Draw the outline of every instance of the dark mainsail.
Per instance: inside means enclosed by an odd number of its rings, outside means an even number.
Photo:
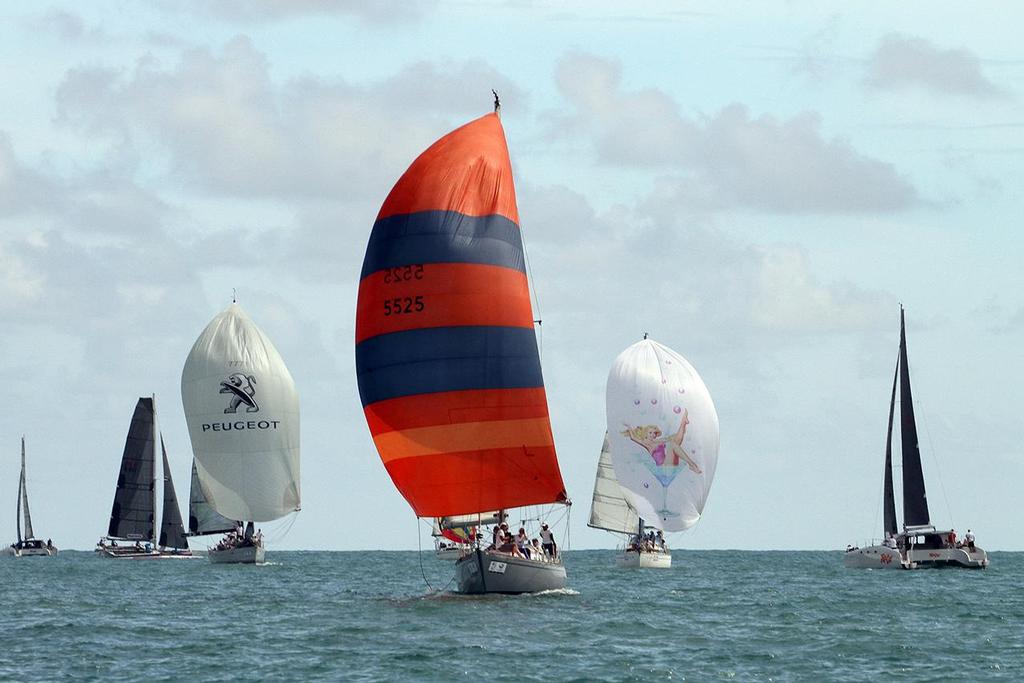
[[[160,536],[158,545],[163,548],[188,549],[188,545],[184,530],[183,524],[164,445],[161,434],[161,446],[164,477],[162,522]]]
[[[154,497],[155,485],[154,477],[155,463],[155,421],[153,398],[142,397],[138,400],[129,429],[123,453],[107,535],[112,538],[155,541],[154,517],[155,513]]]
[[[202,490],[195,461],[193,459],[192,467],[189,506],[189,535],[196,536],[223,533],[233,530],[238,526],[237,522],[230,520],[216,512],[207,500]]]
[[[905,330],[904,313],[901,306],[901,321],[899,369],[901,408],[901,433],[904,523],[907,526],[922,526],[931,524],[929,514],[912,399]]]
[[[889,535],[894,536],[898,533],[898,526],[896,514],[892,470],[892,433],[894,421],[894,410],[900,364],[898,360],[894,375],[890,406],[888,418],[888,427],[885,454],[884,487],[884,532]]]

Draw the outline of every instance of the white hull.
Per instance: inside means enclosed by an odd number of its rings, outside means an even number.
[[[672,556],[670,552],[646,552],[626,551],[616,556],[616,566],[623,568],[671,568],[672,564]]]
[[[886,546],[876,545],[847,551],[844,555],[844,565],[849,568],[914,569],[937,567],[953,567],[979,569],[987,568],[989,562],[985,551],[977,546],[973,551],[966,548],[914,548],[904,552]]]
[[[199,558],[190,551],[178,551],[180,552],[137,549],[131,546],[119,546],[115,547],[105,546],[97,546],[95,549],[96,554],[101,557],[111,559],[142,560],[173,559],[195,559]]]
[[[29,548],[17,549],[12,546],[8,546],[5,550],[5,554],[14,557],[49,557],[56,556],[59,551],[55,547],[36,549],[38,548]]]
[[[234,548],[230,548],[219,550],[211,548],[208,552],[208,556],[211,563],[235,564],[265,564],[265,549],[261,542],[260,544]]]
[[[445,548],[439,548],[435,550],[435,555],[437,559],[447,561],[456,561],[468,550],[464,550],[458,547],[447,547]]]

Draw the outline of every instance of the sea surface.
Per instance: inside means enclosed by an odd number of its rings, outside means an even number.
[[[627,570],[614,567],[612,551],[572,551],[566,554],[570,588],[562,592],[518,597],[469,597],[451,593],[452,564],[415,552],[277,552],[269,550],[267,566],[213,566],[207,560],[130,562],[97,558],[90,552],[63,551],[57,558],[0,559],[0,680],[232,681],[237,680],[490,680],[525,681],[784,680],[1024,680],[1024,553],[991,553],[991,568],[981,571],[946,569],[895,571],[843,569],[841,552],[675,551],[671,570]]]

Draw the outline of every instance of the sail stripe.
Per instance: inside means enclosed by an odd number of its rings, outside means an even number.
[[[357,308],[357,343],[371,337],[409,329],[468,325],[533,327],[527,279],[524,273],[507,268],[488,265],[451,263],[410,266],[397,270],[378,271],[364,279],[360,284]]]
[[[383,400],[404,396],[471,389],[498,389],[542,387],[543,382],[535,334],[532,328],[502,327],[445,327],[404,331],[367,339],[356,346],[357,378],[361,400],[364,406]]]
[[[389,460],[384,465],[419,517],[443,516],[445,511],[459,510],[474,511],[514,508],[565,500],[565,492],[553,447],[539,447],[526,449],[519,447],[433,455],[429,457],[412,457]],[[467,481],[473,482],[473,486],[466,486]]]
[[[386,432],[419,428],[443,424],[493,421],[507,419],[516,420],[547,417],[548,411],[543,388],[469,390],[402,397],[378,402],[365,407],[364,412],[373,437]]]
[[[521,235],[518,225],[501,215],[472,216],[450,211],[427,211],[417,213],[392,216],[377,221],[372,230],[361,274],[361,279],[381,270],[415,264],[450,263],[474,263],[500,266],[526,272]]]
[[[374,441],[385,463],[395,459],[439,454],[522,447],[549,447],[554,444],[548,417],[522,420],[499,420],[482,422],[450,424],[387,432],[374,437]]]

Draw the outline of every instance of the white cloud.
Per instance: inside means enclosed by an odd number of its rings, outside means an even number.
[[[202,0],[192,0],[184,4],[190,11],[225,21],[248,23],[257,23],[277,21],[284,19],[311,15],[318,16],[354,17],[367,23],[382,26],[415,22],[436,4],[436,0],[221,0],[212,3]],[[166,4],[168,11],[180,11],[182,3],[175,2]]]
[[[891,164],[866,156],[842,138],[827,139],[822,133],[819,115],[808,112],[783,121],[767,114],[756,117],[742,104],[731,104],[710,117],[690,118],[683,116],[672,96],[653,87],[634,91],[623,90],[619,65],[596,57],[576,53],[563,60],[557,72],[558,87],[575,108],[574,115],[554,122],[559,136],[580,127],[593,131],[598,158],[605,163],[629,168],[670,170],[678,174],[668,181],[677,197],[686,198],[693,206],[711,209],[741,208],[784,213],[850,213],[889,212],[909,208],[920,201],[915,189]]]
[[[977,55],[966,49],[944,49],[922,38],[891,33],[882,38],[868,60],[866,82],[871,87],[884,90],[896,90],[910,88],[918,88],[940,95],[956,95],[983,98],[1003,97],[1006,93],[982,74],[981,62]]]

